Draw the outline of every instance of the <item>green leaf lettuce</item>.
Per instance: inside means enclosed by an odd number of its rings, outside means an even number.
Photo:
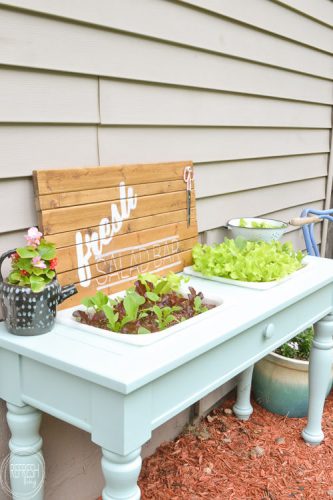
[[[235,280],[251,282],[270,282],[284,277],[301,268],[303,256],[302,252],[295,252],[291,243],[282,243],[278,241],[268,242],[259,241],[257,242],[248,241],[239,237],[235,239],[226,239],[222,244],[210,246],[197,244],[193,247],[194,270],[198,271],[207,276],[214,276],[227,278]]]

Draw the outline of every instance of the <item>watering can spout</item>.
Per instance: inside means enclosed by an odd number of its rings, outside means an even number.
[[[78,291],[75,286],[74,284],[69,284],[71,285],[68,285],[61,287],[60,293],[58,299],[58,304],[60,304],[70,297],[78,293]]]

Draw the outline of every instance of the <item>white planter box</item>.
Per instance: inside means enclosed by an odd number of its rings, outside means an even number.
[[[204,319],[207,319],[216,314],[224,307],[230,306],[229,301],[217,296],[209,295],[205,295],[204,301],[209,304],[214,304],[216,307],[201,314],[178,324],[170,327],[162,331],[148,334],[125,334],[105,330],[78,322],[74,319],[72,315],[75,310],[86,310],[85,306],[82,305],[63,310],[57,313],[57,321],[62,324],[96,335],[113,340],[138,346],[147,346],[159,341],[175,333],[177,333],[190,327]],[[110,295],[110,298],[122,297],[127,292],[123,291]],[[188,286],[183,286],[180,291],[185,295],[188,291]]]

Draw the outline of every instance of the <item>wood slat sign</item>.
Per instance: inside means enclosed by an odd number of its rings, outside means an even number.
[[[193,174],[192,161],[174,163],[125,165],[117,166],[34,171],[33,175],[39,228],[48,240],[56,243],[58,260],[57,272],[59,281],[62,285],[76,283],[79,293],[64,303],[64,308],[79,304],[84,296],[91,296],[98,290],[111,294],[129,287],[141,273],[152,272],[166,275],[169,271],[178,272],[192,263],[191,250],[198,237],[195,201],[194,183],[184,181],[184,174]],[[190,187],[191,197],[187,195]]]

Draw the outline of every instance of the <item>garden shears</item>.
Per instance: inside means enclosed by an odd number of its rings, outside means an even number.
[[[187,226],[190,226],[191,222],[191,193],[193,177],[193,170],[191,166],[187,166],[184,170],[184,181],[186,184],[186,198],[187,218]]]

